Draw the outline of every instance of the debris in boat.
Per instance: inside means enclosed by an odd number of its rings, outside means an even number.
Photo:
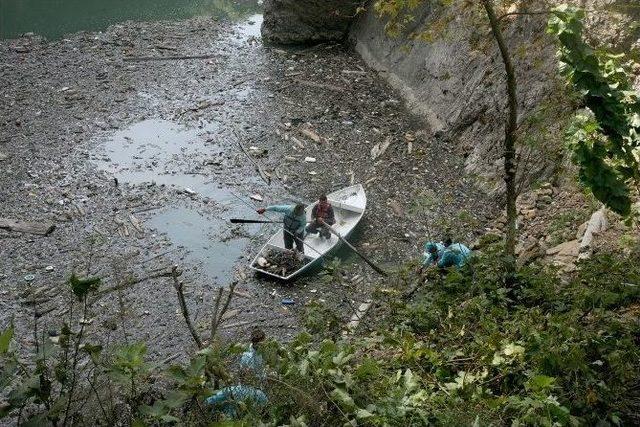
[[[50,265],[45,268],[45,269],[47,272],[51,272],[54,271],[54,266]]]
[[[27,282],[30,282],[34,280],[35,278],[36,277],[32,274],[29,274],[24,276],[24,280]]]
[[[299,259],[295,252],[291,251],[281,251],[269,250],[262,256],[257,258],[254,266],[266,272],[282,276],[287,276],[293,272],[301,268],[309,262],[307,258]]]

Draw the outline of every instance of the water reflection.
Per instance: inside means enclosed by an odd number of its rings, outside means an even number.
[[[65,34],[81,31],[95,31],[104,29],[110,25],[128,20],[145,21],[183,19],[195,16],[214,16],[222,19],[239,20],[261,12],[262,0],[60,0],[0,0],[0,38],[13,38],[27,32],[32,32],[50,38],[59,38]]]

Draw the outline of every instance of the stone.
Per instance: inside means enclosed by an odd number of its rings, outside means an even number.
[[[263,40],[268,43],[283,44],[299,44],[318,43],[330,41],[341,41],[346,38],[348,29],[356,14],[357,2],[347,2],[340,0],[265,0],[263,14],[264,18],[261,30]]]
[[[590,257],[592,253],[592,246],[595,236],[606,230],[608,227],[608,222],[605,209],[601,207],[601,209],[593,213],[587,224],[584,234],[581,239],[579,247],[579,259],[586,259]]]
[[[546,251],[546,255],[551,256],[557,256],[578,257],[579,253],[580,243],[578,240],[574,240],[562,243]]]
[[[535,240],[524,245],[520,252],[517,262],[518,266],[523,266],[528,264],[542,257],[545,253],[544,249],[539,242]]]
[[[578,227],[578,229],[576,233],[576,238],[577,240],[581,240],[583,237],[587,228],[589,221],[586,221]]]

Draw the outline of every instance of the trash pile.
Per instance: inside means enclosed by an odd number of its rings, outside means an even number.
[[[293,251],[268,250],[260,258],[259,256],[253,266],[253,267],[276,275],[287,276],[301,268],[309,262],[307,258]]]

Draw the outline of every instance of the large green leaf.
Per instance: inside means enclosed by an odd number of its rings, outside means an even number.
[[[96,291],[101,282],[101,279],[97,277],[89,278],[82,278],[77,277],[74,272],[71,276],[68,281],[73,293],[80,300],[84,298],[90,291]]]
[[[0,335],[0,355],[6,354],[7,353],[9,349],[10,343],[14,335],[14,327],[13,322],[9,327],[4,330]]]

